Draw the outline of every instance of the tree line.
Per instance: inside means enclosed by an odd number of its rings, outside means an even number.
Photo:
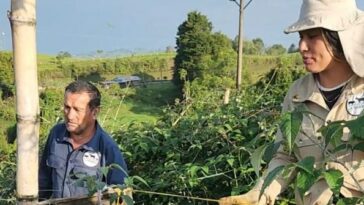
[[[232,85],[231,81],[235,78],[235,73],[238,45],[238,36],[233,41],[225,35],[219,32],[213,32],[213,26],[206,16],[196,11],[188,13],[187,19],[178,28],[176,42],[176,50],[174,80],[176,85],[182,85],[187,81],[191,82],[196,79],[202,81],[213,78],[215,81],[217,77],[227,79],[223,81],[226,82],[223,86],[228,87]],[[251,40],[244,40],[243,49],[243,53],[246,55],[264,55],[277,56],[289,53],[293,53],[298,51],[295,45],[293,43],[287,50],[282,44],[276,44],[267,47],[261,38],[256,38]]]

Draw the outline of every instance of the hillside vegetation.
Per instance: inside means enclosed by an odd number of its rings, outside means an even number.
[[[40,146],[42,150],[49,129],[62,119],[63,88],[70,82],[77,79],[84,79],[94,82],[102,92],[102,108],[98,120],[118,143],[124,154],[130,170],[130,177],[127,181],[137,190],[144,190],[215,199],[223,196],[245,192],[253,186],[256,178],[250,159],[253,152],[261,145],[272,141],[280,118],[280,104],[289,85],[302,74],[301,61],[298,54],[266,55],[279,53],[281,48],[262,53],[261,41],[257,40],[251,45],[254,51],[243,57],[243,84],[238,90],[234,89],[234,83],[236,68],[236,54],[232,41],[222,34],[212,32],[212,26],[208,19],[197,12],[191,12],[178,29],[176,52],[163,53],[112,58],[78,59],[64,53],[56,56],[38,55],[41,124],[40,131]],[[16,122],[15,99],[11,53],[0,52],[0,84],[1,88],[0,133],[0,204],[15,204],[15,150]],[[210,204],[203,201],[155,195],[134,194],[135,204],[151,204],[155,205],[170,204]],[[107,89],[100,86],[99,82],[119,75],[139,75],[145,82],[144,86],[122,88],[115,85]],[[279,201],[282,205],[291,203],[291,192],[287,192]],[[223,105],[222,100],[227,89],[231,89],[230,103]],[[148,185],[140,181],[138,177],[143,178]]]
[[[121,88],[116,85],[106,89],[99,86],[103,96],[102,111],[99,116],[99,121],[114,137],[119,143],[127,159],[132,175],[141,176],[146,180],[154,191],[181,193],[188,196],[195,196],[216,198],[220,196],[246,191],[253,183],[255,177],[248,162],[250,152],[263,143],[271,140],[276,127],[275,121],[279,115],[279,104],[287,87],[294,77],[290,77],[297,67],[294,54],[285,56],[245,56],[244,68],[254,69],[255,75],[248,75],[250,84],[246,85],[240,93],[233,93],[230,105],[222,105],[223,90],[218,89],[211,92],[211,88],[198,86],[197,81],[188,86],[190,101],[174,100],[181,95],[174,84],[169,81],[138,87]],[[12,143],[15,138],[15,100],[13,95],[3,97],[1,101],[0,120],[1,133],[0,148],[0,189],[5,191],[1,193],[0,198],[9,199],[11,205],[15,198],[15,181],[8,177],[15,174],[15,147]],[[41,116],[41,144],[43,144],[49,129],[58,121],[62,119],[62,110],[63,90],[65,85],[75,78],[63,76],[62,68],[55,66],[46,69],[40,68],[40,85],[42,85],[40,94]],[[163,197],[137,195],[135,201],[156,201],[152,204],[164,204],[168,201],[178,204],[193,202]],[[116,59],[79,60],[70,58],[66,60],[65,64],[77,67],[88,65],[92,66],[97,62],[112,62]],[[10,89],[10,93],[14,91],[11,79],[5,80],[7,75],[12,77],[13,73],[3,74],[8,69],[1,69],[2,85]],[[120,73],[100,72],[98,81],[93,77],[93,71],[83,76],[97,82]],[[49,64],[54,57],[50,56],[39,58],[39,65],[44,60]],[[10,54],[0,54],[7,56],[1,65],[12,66],[7,61],[11,60]],[[167,57],[162,55],[161,59],[168,61],[173,61],[173,56]],[[140,59],[155,58],[156,56],[140,57]],[[54,77],[54,71],[62,74]],[[252,78],[256,79],[257,84],[252,83]],[[147,64],[142,61],[134,64]],[[151,188],[138,184],[145,189]],[[271,68],[275,68],[274,72],[269,72]],[[132,60],[123,59],[128,63]],[[217,182],[221,187],[216,187]]]

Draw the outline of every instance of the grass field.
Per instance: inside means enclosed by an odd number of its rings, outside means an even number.
[[[127,126],[131,123],[138,122],[136,123],[149,122],[156,122],[161,115],[163,107],[174,103],[174,100],[177,96],[177,90],[171,81],[161,81],[163,82],[148,84],[146,86],[123,88],[118,87],[120,86],[113,86],[108,89],[101,88],[102,95],[104,96],[102,108],[99,118],[100,123],[111,132],[116,131]],[[116,94],[115,92],[121,92]]]

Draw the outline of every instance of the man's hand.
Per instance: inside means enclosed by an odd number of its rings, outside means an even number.
[[[259,191],[257,190],[252,190],[246,193],[246,194],[235,196],[226,197],[219,199],[219,205],[268,205],[274,205],[274,201],[272,202],[270,202],[264,194],[262,195],[260,199],[259,198]]]

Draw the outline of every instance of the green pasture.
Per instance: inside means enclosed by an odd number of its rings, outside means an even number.
[[[108,89],[104,88],[100,88],[103,96],[101,112],[98,119],[103,126],[110,132],[118,131],[126,127],[132,123],[154,123],[161,116],[163,108],[174,103],[175,98],[177,98],[177,89],[170,80],[162,82],[146,84],[145,86],[121,88],[117,85],[112,86]]]

